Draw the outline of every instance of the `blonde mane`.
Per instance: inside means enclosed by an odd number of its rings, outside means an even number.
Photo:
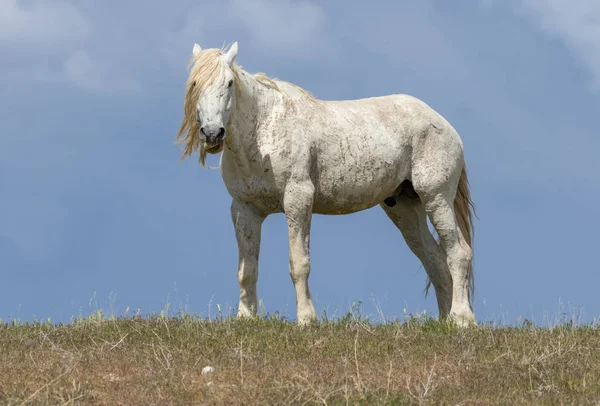
[[[199,99],[200,92],[209,86],[222,74],[225,67],[220,57],[224,52],[220,49],[208,49],[202,51],[196,55],[192,56],[188,64],[190,72],[186,85],[184,101],[184,116],[179,130],[177,136],[177,140],[185,145],[181,160],[197,151],[200,155],[199,160],[202,165],[205,166],[206,151],[200,140],[199,133],[200,128],[197,118],[196,105]]]
[[[265,86],[278,91],[279,92],[281,91],[280,90],[274,80],[273,80],[265,74],[263,73],[257,73],[253,75],[253,76],[256,81],[264,85]]]
[[[222,75],[226,65],[220,57],[224,54],[223,49],[206,49],[192,56],[188,64],[190,72],[186,85],[184,101],[184,113],[181,125],[177,135],[177,141],[184,145],[182,160],[197,151],[199,155],[199,162],[205,167],[206,152],[199,136],[200,129],[197,120],[196,106],[201,92],[212,84]],[[290,86],[300,94],[311,100],[315,100],[311,94],[298,86],[288,82],[272,79],[263,73],[251,75],[257,82],[290,98],[298,98],[293,94],[288,93],[285,89],[281,89],[277,82]],[[238,85],[241,67],[234,63],[231,68],[236,79],[236,91],[240,91]]]

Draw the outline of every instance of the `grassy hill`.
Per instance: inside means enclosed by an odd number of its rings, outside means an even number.
[[[587,404],[600,402],[600,330],[592,326],[574,327],[567,325],[542,329],[526,323],[518,328],[485,326],[464,330],[428,319],[410,319],[406,321],[373,325],[359,318],[346,317],[335,322],[323,321],[307,328],[274,317],[251,320],[226,319],[215,321],[186,316],[174,318],[156,317],[105,320],[101,317],[78,320],[66,325],[5,323],[0,326],[0,403],[9,405],[32,404],[197,405],[202,404],[482,404]],[[202,373],[206,366],[214,367],[214,372]]]

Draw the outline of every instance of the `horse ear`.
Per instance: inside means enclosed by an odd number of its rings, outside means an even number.
[[[223,55],[223,59],[228,65],[232,65],[237,55],[238,49],[238,43],[234,42],[229,49],[226,54]]]
[[[198,43],[194,44],[193,49],[193,55],[196,56],[201,52],[201,48]]]

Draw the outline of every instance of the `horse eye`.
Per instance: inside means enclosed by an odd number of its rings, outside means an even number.
[[[230,88],[233,84],[233,80],[230,80],[228,83],[228,88]]]

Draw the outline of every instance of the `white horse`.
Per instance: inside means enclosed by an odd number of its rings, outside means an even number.
[[[269,214],[284,212],[287,218],[289,237],[290,274],[296,291],[297,319],[301,325],[317,318],[308,284],[310,269],[309,245],[312,214],[348,214],[379,205],[400,230],[412,252],[420,259],[435,290],[441,319],[450,318],[462,326],[475,322],[470,301],[473,285],[472,260],[472,208],[461,139],[453,127],[440,115],[422,101],[407,95],[397,95],[345,101],[321,101],[291,83],[270,79],[264,74],[250,75],[235,63],[238,48],[237,41],[226,51],[218,49],[201,50],[198,44],[194,45],[185,95],[183,120],[177,138],[185,144],[183,158],[197,151],[204,166],[206,154],[223,151],[220,161],[222,177],[232,198],[231,210],[239,251],[238,279],[240,287],[238,317],[256,315],[259,252],[262,222]],[[439,236],[439,245],[428,229],[427,215]]]

